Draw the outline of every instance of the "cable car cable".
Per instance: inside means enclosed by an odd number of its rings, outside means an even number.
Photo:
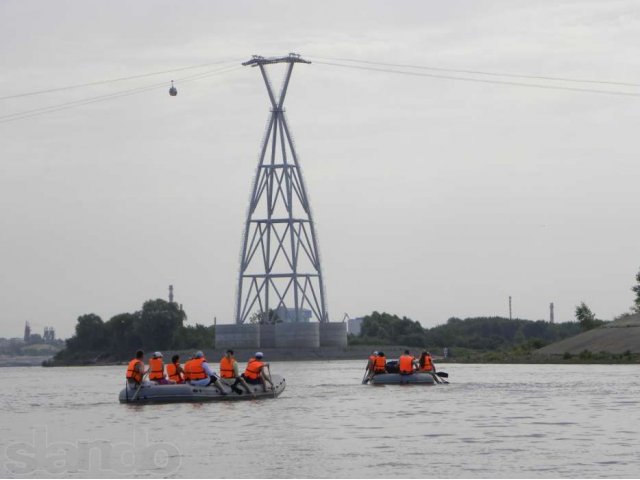
[[[437,71],[455,73],[476,74],[499,77],[520,78],[524,78],[555,81],[561,81],[579,83],[587,83],[608,85],[640,87],[640,83],[625,82],[619,81],[610,81],[549,76],[541,75],[502,73],[476,70],[454,69],[411,64],[401,64],[371,61],[346,58],[337,58],[316,56],[321,60],[336,61],[345,61],[364,64],[383,66],[419,69]]]
[[[611,90],[603,90],[555,85],[532,84],[519,82],[494,80],[466,77],[459,77],[447,75],[436,74],[379,68],[371,66],[350,65],[331,62],[317,61],[313,63],[355,69],[399,74],[412,76],[436,78],[488,84],[492,84],[554,90],[611,95],[635,97],[640,97],[640,93]]]
[[[213,65],[231,64],[240,63],[242,60],[229,60],[227,61],[213,62],[167,70],[154,72],[111,79],[86,83],[53,88],[4,96],[0,97],[0,101],[10,99],[36,95],[61,91],[84,87],[100,85],[112,83],[141,78],[191,69],[202,68]]]
[[[21,112],[0,116],[0,124],[22,119],[29,118],[43,114],[50,113],[75,107],[107,100],[136,94],[160,88],[166,88],[166,82],[155,84],[112,93],[63,103]],[[230,72],[242,68],[240,64],[233,66],[183,77],[176,80],[184,84],[199,80],[205,78]]]

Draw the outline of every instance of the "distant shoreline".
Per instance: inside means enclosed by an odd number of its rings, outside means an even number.
[[[586,355],[573,355],[569,357],[561,355],[542,355],[534,353],[516,355],[503,352],[467,352],[447,359],[434,355],[435,364],[459,363],[478,364],[635,364],[640,363],[640,354],[624,355],[597,353]],[[345,347],[305,348],[266,348],[260,349],[265,355],[265,360],[273,362],[288,361],[313,361],[362,360],[364,365],[373,350],[383,350],[388,358],[397,358],[406,348],[417,356],[421,349],[394,345],[379,346],[359,345]],[[52,358],[40,360],[38,364],[47,367],[82,366],[105,366],[126,364],[131,358],[135,352],[131,352],[131,357],[109,356],[102,354],[88,354],[84,357],[71,361],[56,361]],[[164,355],[165,363],[169,362],[172,355],[179,354],[182,363],[193,355],[194,350],[165,350]],[[213,363],[217,363],[227,349],[211,349],[203,348],[206,357]],[[241,362],[245,362],[255,353],[255,349],[234,349],[236,358]],[[146,359],[151,352],[147,352]]]

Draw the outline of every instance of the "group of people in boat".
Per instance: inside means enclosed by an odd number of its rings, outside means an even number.
[[[397,367],[394,367],[392,372],[387,365],[387,359],[383,351],[373,351],[369,357],[367,366],[368,378],[372,378],[375,374],[394,373],[398,373],[401,375],[411,375],[417,372],[436,374],[436,368],[432,357],[429,351],[423,351],[417,360],[408,350],[404,350],[404,353],[398,358]]]
[[[262,385],[264,391],[267,391],[267,383],[273,391],[274,387],[269,372],[269,364],[263,361],[264,356],[263,352],[258,352],[249,360],[243,373],[239,374],[239,366],[234,356],[233,350],[227,350],[219,362],[220,370],[219,374],[214,371],[207,361],[202,351],[198,351],[181,366],[179,355],[172,355],[171,363],[164,365],[162,352],[155,352],[148,361],[149,367],[145,368],[143,350],[138,350],[134,358],[129,362],[126,373],[128,387],[136,389],[143,385],[150,385],[154,384],[163,385],[187,383],[196,386],[204,386],[215,385],[222,395],[226,395],[223,383],[240,395],[244,392],[239,388],[241,384],[247,393],[254,394],[249,385]],[[148,381],[143,380],[148,374]]]

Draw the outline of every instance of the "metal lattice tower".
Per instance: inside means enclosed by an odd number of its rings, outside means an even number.
[[[262,144],[247,215],[242,245],[236,306],[236,323],[241,324],[252,318],[269,323],[275,320],[273,312],[283,310],[294,313],[294,321],[299,321],[303,316],[304,310],[310,310],[313,318],[320,322],[328,322],[321,265],[316,234],[309,202],[298,158],[285,116],[283,107],[293,68],[295,63],[312,63],[293,53],[283,57],[269,58],[254,56],[242,65],[260,68],[271,104],[271,114]],[[270,64],[287,63],[284,79],[279,96],[276,96],[265,67]]]

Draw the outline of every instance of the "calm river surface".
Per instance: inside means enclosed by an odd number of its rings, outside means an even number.
[[[272,363],[272,372],[284,374],[289,386],[278,400],[218,403],[133,406],[119,404],[116,397],[123,384],[124,367],[32,368],[0,368],[2,387],[0,410],[0,475],[4,477],[82,476],[99,477],[125,476],[148,477],[635,477],[640,473],[640,366],[528,365],[445,365],[452,384],[444,386],[360,386],[364,362],[350,361]]]

